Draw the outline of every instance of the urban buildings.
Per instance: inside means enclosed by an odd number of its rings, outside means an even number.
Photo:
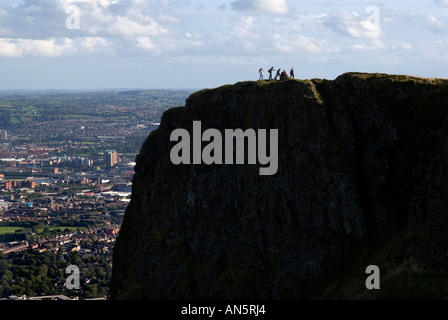
[[[114,150],[106,150],[105,154],[107,167],[110,168],[114,167],[118,162],[118,153]]]

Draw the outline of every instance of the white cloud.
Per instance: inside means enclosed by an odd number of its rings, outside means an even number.
[[[235,23],[232,29],[229,33],[231,35],[243,40],[247,40],[253,38],[259,38],[259,36],[251,31],[254,26],[255,20],[252,16],[246,16],[248,17],[243,17],[238,21]]]
[[[423,42],[420,46],[423,56],[429,59],[439,59],[448,60],[448,41],[446,40],[439,40],[439,41],[428,43],[430,42],[424,43]]]
[[[160,53],[163,48],[172,50],[177,41],[154,41],[160,38],[172,39],[176,32],[173,28],[181,23],[180,19],[171,14],[169,1],[163,0],[158,1],[138,0],[129,1],[109,0],[42,0],[38,2],[29,0],[23,0],[22,5],[10,6],[3,6],[0,10],[0,36],[1,42],[0,55],[6,57],[38,56],[51,57],[76,54],[107,54],[111,53],[129,56],[135,48],[138,55],[143,52]],[[76,14],[79,22],[76,28],[69,28],[69,24],[65,23]],[[66,10],[73,7],[77,10]],[[154,6],[158,10],[151,10]]]
[[[430,26],[433,31],[443,31],[444,27],[444,25],[443,21],[440,20],[433,16],[433,15],[430,14],[425,17],[426,23]]]
[[[448,0],[434,0],[435,2],[439,4],[444,6],[448,6]]]
[[[0,36],[7,38],[26,38],[35,39],[64,37],[95,36],[105,37],[140,36],[158,36],[167,34],[170,25],[180,24],[181,20],[159,9],[157,15],[149,9],[150,1],[134,1],[130,2],[114,0],[44,0],[37,2],[29,0],[25,0],[22,5],[14,7],[4,7],[0,12]],[[80,22],[79,29],[71,30],[66,26],[66,20],[70,19],[74,14]],[[77,9],[75,13],[73,7]]]
[[[199,48],[204,46],[204,42],[202,41],[201,37],[198,33],[192,34],[188,32],[186,34],[185,32],[185,37],[184,41],[185,47],[190,48],[194,47]]]
[[[119,16],[115,20],[112,25],[108,28],[109,34],[116,36],[126,36],[130,37],[135,36],[158,36],[167,34],[168,30],[152,20],[149,16],[146,23],[137,22],[128,17]]]
[[[99,37],[86,37],[85,39],[84,37],[82,44],[83,48],[90,52],[97,52],[97,51],[110,48],[110,44],[105,38]]]
[[[65,8],[70,5],[88,4],[92,6],[94,10],[98,10],[107,9],[111,6],[119,3],[119,1],[117,0],[112,1],[110,0],[75,0],[77,1],[69,0],[56,0],[57,4],[58,3],[61,8]]]
[[[288,4],[288,0],[236,0],[230,4],[233,9],[239,11],[253,11],[262,13],[279,14],[287,14],[289,11]]]
[[[159,50],[158,48],[152,41],[149,37],[137,37],[136,39],[138,47],[139,47],[145,50],[157,53]]]
[[[373,40],[367,43],[365,42],[355,44],[350,47],[353,49],[359,51],[372,51],[383,50],[387,49],[387,45],[383,42],[379,40]]]
[[[212,65],[222,65],[229,66],[234,64],[241,65],[255,65],[257,66],[267,64],[266,60],[260,57],[248,57],[220,55],[219,56],[213,55],[203,55],[201,56],[181,56],[171,57],[167,60],[167,64],[172,65],[184,64],[193,65],[201,64]]]
[[[113,52],[113,46],[107,39],[99,37],[86,37],[75,39],[65,38],[33,39],[22,39],[0,38],[0,57],[9,57],[13,58],[30,57],[57,57],[79,55],[87,55],[98,52],[104,53],[107,52]]]
[[[87,57],[97,61],[104,58],[143,61],[143,65],[149,68],[172,61],[183,61],[191,69],[207,64],[221,66],[226,70],[233,64],[238,66],[275,63],[279,60],[293,63],[302,58],[327,72],[325,68],[341,70],[347,66],[355,68],[366,64],[399,57],[403,61],[419,61],[420,57],[447,58],[448,46],[445,40],[448,29],[448,18],[444,17],[442,5],[448,5],[448,0],[432,0],[424,10],[413,4],[384,4],[381,8],[381,19],[375,19],[363,4],[353,1],[349,4],[333,5],[327,1],[319,2],[305,1],[299,4],[289,0],[216,0],[212,1],[166,0],[16,0],[20,5],[0,5],[0,57],[67,57],[67,61],[80,56],[80,61]],[[80,14],[80,29],[70,30],[66,28],[67,5],[78,6]],[[10,59],[11,63],[19,64],[21,60]],[[310,67],[310,75],[318,69]],[[414,68],[415,64],[410,63],[405,67]],[[316,62],[331,61],[328,65]],[[443,66],[435,67],[439,72]],[[29,62],[36,59],[24,59]]]
[[[74,41],[68,38],[62,39],[49,39],[45,40],[23,39],[12,39],[2,38],[0,41],[0,56],[7,57],[13,57],[15,58],[29,56],[58,57],[64,54],[71,54],[77,51],[76,47],[73,43]]]
[[[290,16],[284,17],[276,17],[272,20],[276,27],[280,28],[284,28],[288,32],[303,32],[307,31],[316,32],[322,31],[322,26],[325,20],[326,14],[319,14],[303,13],[298,14],[294,14],[291,18]]]
[[[398,41],[394,43],[393,42],[392,48],[393,50],[406,51],[410,51],[414,49],[414,46],[413,48],[412,44],[405,42]]]
[[[176,25],[181,23],[181,21],[180,19],[173,16],[168,15],[164,14],[159,14],[157,17],[157,21],[162,24],[167,25]]]
[[[17,46],[17,44],[11,39],[0,39],[0,56],[7,57],[20,57],[21,53]]]
[[[429,31],[435,34],[444,33],[448,33],[448,20],[446,16],[440,8],[436,8],[432,13],[425,13],[420,11],[410,10],[400,12],[396,11],[388,11],[381,20],[384,22],[389,24],[389,32],[396,31],[407,31],[405,33],[409,36],[415,38],[417,33],[426,33]],[[393,27],[396,30],[392,30]]]
[[[333,12],[333,13],[325,18],[324,24],[334,30],[353,37],[361,39],[377,39],[383,37],[383,32],[380,25],[379,21],[373,21],[368,18],[362,17],[356,12],[351,12],[344,10]]]
[[[287,35],[275,34],[272,39],[275,44],[275,48],[279,51],[283,53],[292,54],[300,52],[315,55],[313,54],[318,54],[332,52],[337,52],[340,50],[339,46],[324,39],[317,39],[299,34],[291,34]]]

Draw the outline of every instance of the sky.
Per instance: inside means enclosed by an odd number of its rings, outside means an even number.
[[[448,78],[448,0],[396,0],[384,1],[344,0],[340,1],[320,0],[63,0],[1,0],[0,5],[0,90],[19,89],[39,90],[50,89],[84,89],[89,90],[119,88],[127,89],[194,89],[211,88],[248,80],[257,80],[259,67],[266,71],[271,67],[289,70],[294,66],[296,78],[305,79],[319,78],[332,79],[345,72],[376,72],[436,78]]]

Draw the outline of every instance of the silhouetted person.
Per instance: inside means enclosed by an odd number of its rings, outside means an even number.
[[[281,72],[281,68],[280,67],[277,71],[275,78],[275,80],[280,77]]]
[[[269,74],[269,80],[270,80],[274,79],[272,77],[272,73],[274,70],[274,68],[272,67],[268,70]]]
[[[289,77],[286,71],[284,69],[280,76],[280,80],[290,79],[289,78]]]
[[[291,68],[290,72],[290,76],[293,80],[294,78],[294,68]]]

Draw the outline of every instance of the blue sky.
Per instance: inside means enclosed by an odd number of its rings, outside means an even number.
[[[393,0],[386,2],[355,0],[339,1],[247,0],[42,0],[1,0],[0,5],[0,89],[96,89],[119,88],[180,88],[197,89],[215,87],[244,80],[257,80],[259,67],[289,69],[294,66],[296,78],[306,79],[315,78],[333,79],[344,72],[352,71],[404,74],[426,77],[448,78],[448,0]]]

